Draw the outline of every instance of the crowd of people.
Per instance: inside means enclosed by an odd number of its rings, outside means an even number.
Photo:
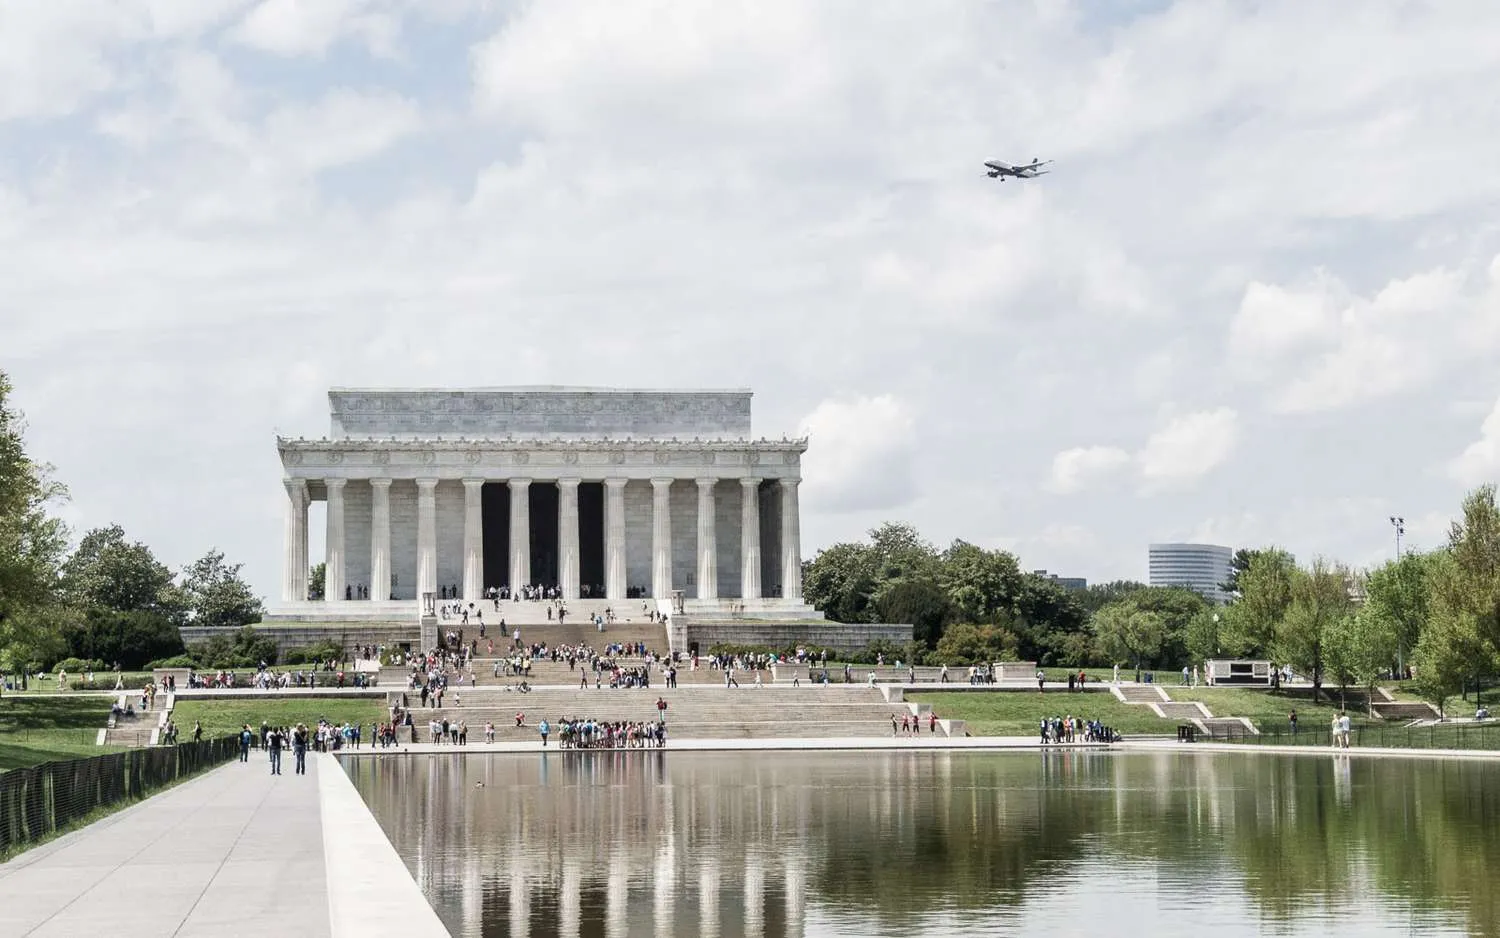
[[[1041,719],[1040,729],[1042,744],[1060,744],[1080,742],[1096,743],[1105,742],[1118,742],[1121,738],[1119,733],[1098,721],[1067,715]]]

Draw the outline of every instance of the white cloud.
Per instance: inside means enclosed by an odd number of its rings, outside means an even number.
[[[1129,465],[1132,458],[1128,452],[1117,447],[1103,446],[1074,447],[1058,453],[1054,456],[1048,481],[1047,488],[1055,494],[1068,494],[1075,493]]]
[[[1234,451],[1240,437],[1239,418],[1234,410],[1222,407],[1214,410],[1189,413],[1176,417],[1150,436],[1137,456],[1142,478],[1150,486],[1175,485],[1193,481],[1223,464]]]
[[[1466,447],[1460,455],[1449,462],[1448,471],[1451,477],[1465,485],[1472,486],[1500,481],[1500,398],[1480,427],[1479,438]]]
[[[390,54],[397,32],[397,21],[387,14],[366,10],[370,4],[361,0],[262,0],[243,18],[235,32],[235,38],[246,45],[262,51],[283,56],[322,55],[337,40],[347,35],[358,35],[375,54]]]
[[[1500,312],[1492,286],[1470,284],[1471,278],[1461,271],[1440,267],[1392,281],[1368,298],[1353,293],[1343,284],[1322,271],[1311,284],[1296,289],[1252,281],[1247,287],[1229,331],[1229,365],[1242,379],[1266,386],[1272,408],[1283,413],[1299,414],[1335,410],[1398,393],[1430,380],[1443,369],[1494,352],[1498,347],[1493,322]]]
[[[908,404],[888,394],[871,397],[843,397],[821,401],[799,424],[798,433],[815,439],[815,448],[803,469],[806,498],[825,510],[847,512],[897,508],[909,502],[915,491],[913,430],[916,418]]]
[[[62,0],[0,4],[0,336],[0,358],[31,418],[33,446],[74,490],[79,523],[120,521],[177,565],[220,542],[267,593],[277,588],[281,523],[270,432],[321,434],[324,385],[549,383],[754,387],[757,428],[777,437],[808,415],[807,551],[899,513],[941,543],[956,537],[1021,545],[1024,563],[1100,578],[1141,573],[1148,531],[1190,532],[1204,518],[1254,516],[1266,541],[1302,522],[1278,507],[1387,498],[1413,518],[1451,510],[1462,487],[1430,454],[1462,454],[1495,397],[1488,373],[1500,350],[1500,95],[1500,5],[1484,0],[1417,5],[1371,0],[1357,14],[1301,2],[995,5],[952,0],[796,4],[583,0],[513,4],[355,0]],[[1320,551],[1356,559],[1385,549],[1388,532],[1362,509],[1318,534]],[[985,179],[979,160],[1054,158],[1053,174],[1023,184]],[[181,472],[160,473],[160,453],[176,453]],[[1457,416],[1453,402],[1476,400],[1482,412]],[[1121,498],[1137,485],[1172,497]],[[1213,418],[1231,400],[1239,420]]]

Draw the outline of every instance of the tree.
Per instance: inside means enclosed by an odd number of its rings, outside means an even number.
[[[1206,607],[1192,617],[1184,631],[1184,644],[1189,660],[1193,662],[1204,662],[1219,655],[1220,651],[1220,636],[1221,614]]]
[[[1436,616],[1423,631],[1413,654],[1414,684],[1419,694],[1438,708],[1445,717],[1447,701],[1459,693],[1474,671],[1476,659],[1484,654],[1483,644],[1478,633],[1475,617],[1469,614],[1455,614],[1444,612]]]
[[[1364,611],[1372,620],[1371,625],[1389,634],[1393,640],[1392,656],[1398,664],[1404,665],[1418,641],[1431,615],[1431,572],[1434,566],[1434,554],[1409,551],[1397,559],[1386,563],[1371,571],[1366,582],[1366,599]]]
[[[1154,665],[1180,667],[1189,660],[1187,642],[1189,626],[1209,607],[1207,601],[1195,591],[1180,587],[1148,587],[1128,594],[1139,608],[1160,614],[1165,630],[1162,646],[1155,658]]]
[[[263,614],[263,605],[240,576],[241,564],[227,565],[223,552],[214,549],[210,551],[202,558],[182,571],[182,589],[193,625],[223,627],[240,627],[259,622]]]
[[[1390,620],[1366,606],[1333,623],[1325,637],[1325,651],[1328,673],[1334,676],[1340,686],[1340,707],[1344,706],[1344,693],[1347,686],[1353,684],[1365,688],[1368,715],[1373,718],[1374,684],[1388,668],[1397,645],[1397,637]]]
[[[1294,569],[1290,585],[1290,603],[1275,630],[1273,647],[1279,660],[1310,676],[1313,684],[1313,699],[1315,703],[1319,700],[1326,662],[1325,644],[1330,630],[1353,611],[1353,603],[1349,594],[1349,575],[1347,569],[1318,558],[1308,570]]]
[[[1266,552],[1263,550],[1248,548],[1242,548],[1235,551],[1231,559],[1229,579],[1220,587],[1234,599],[1240,598],[1242,590],[1240,580],[1241,576],[1248,572],[1257,556]]]
[[[5,373],[0,371],[0,668],[21,668],[46,654],[48,646],[56,644],[55,622],[51,612],[60,595],[59,570],[67,547],[67,531],[62,522],[49,514],[50,507],[67,496],[62,486],[50,480],[50,468],[31,459],[24,448],[24,417],[8,403],[12,387]]]
[[[908,623],[913,625],[913,638],[928,648],[936,647],[950,618],[950,606],[947,595],[937,583],[930,579],[918,577],[900,579],[886,583],[874,597],[874,605],[881,621],[892,623]]]
[[[1091,615],[1108,604],[1124,598],[1134,592],[1149,588],[1146,584],[1135,581],[1119,580],[1106,583],[1090,585],[1077,594],[1077,599],[1086,612]]]
[[[1271,649],[1277,630],[1291,603],[1291,586],[1296,567],[1291,554],[1276,548],[1250,552],[1245,570],[1237,576],[1238,599],[1227,610],[1220,624],[1219,637],[1225,651],[1232,655],[1241,656],[1266,653]]]
[[[980,623],[1004,622],[1019,611],[1017,604],[1021,596],[1024,578],[1016,558],[1007,552],[985,549],[957,539],[941,556],[940,580],[958,617],[965,621]]]
[[[949,626],[937,644],[935,658],[940,662],[953,664],[972,665],[998,661],[1013,661],[1019,657],[1017,639],[1014,633],[1004,627],[988,624],[959,623]]]
[[[308,600],[319,600],[324,599],[326,575],[326,564],[321,562],[310,568],[308,595]]]
[[[1162,613],[1144,608],[1132,596],[1104,607],[1093,617],[1092,626],[1097,647],[1110,663],[1120,665],[1133,664],[1137,672],[1158,655],[1166,635],[1166,624]]]
[[[1471,492],[1464,500],[1462,519],[1451,524],[1448,549],[1453,559],[1452,575],[1438,592],[1437,603],[1451,613],[1462,612],[1472,615],[1475,633],[1489,646],[1492,654],[1500,654],[1500,509],[1496,503],[1496,485],[1485,485]]]
[[[71,624],[67,632],[68,654],[86,660],[99,660],[107,666],[117,663],[125,670],[139,670],[151,661],[180,654],[184,648],[177,625],[157,610],[119,610],[96,607],[86,611],[81,621]]]
[[[140,542],[128,542],[121,526],[115,524],[89,531],[63,567],[63,585],[70,602],[84,612],[95,609],[123,612],[146,611],[159,613],[180,623],[186,605],[175,586],[171,570],[156,559],[150,548]]]

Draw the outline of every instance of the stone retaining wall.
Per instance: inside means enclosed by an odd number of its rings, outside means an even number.
[[[323,623],[285,624],[262,622],[252,626],[257,634],[274,640],[280,650],[313,646],[325,642],[333,642],[348,650],[360,645],[384,645],[389,648],[408,642],[415,648],[419,641],[419,631],[416,623]],[[185,626],[180,629],[183,642],[190,646],[207,640],[218,633],[233,636],[239,632],[238,628],[224,628]]]
[[[845,653],[859,651],[874,641],[882,640],[900,644],[913,641],[913,626],[909,624],[844,624],[832,622],[780,622],[768,620],[692,620],[676,617],[671,622],[672,649],[687,653],[695,642],[702,654],[715,645],[752,645],[779,648],[801,644],[813,648],[827,648],[831,651]]]

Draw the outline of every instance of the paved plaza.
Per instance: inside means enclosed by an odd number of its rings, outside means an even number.
[[[186,938],[264,935],[270,928],[305,938],[396,935],[411,938],[448,935],[333,756],[309,754],[307,776],[296,776],[288,751],[281,776],[270,776],[264,752],[252,752],[249,764],[230,763],[0,865],[0,935],[16,938],[102,934],[132,938],[161,935]]]

